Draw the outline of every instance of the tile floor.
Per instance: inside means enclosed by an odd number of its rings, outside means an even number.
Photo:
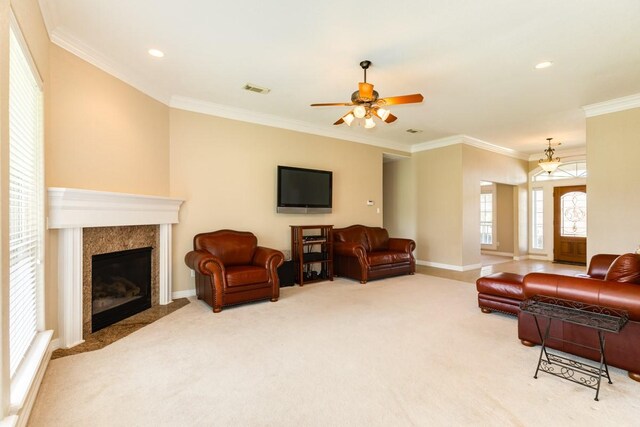
[[[424,266],[416,266],[416,272],[429,275],[473,283],[480,277],[499,272],[507,272],[520,274],[524,275],[530,272],[543,272],[567,275],[573,275],[586,272],[586,267],[554,263],[549,261],[529,260],[515,261],[510,257],[498,257],[491,255],[483,255],[483,267],[478,269],[469,270],[463,272]],[[503,258],[502,263],[498,258]]]

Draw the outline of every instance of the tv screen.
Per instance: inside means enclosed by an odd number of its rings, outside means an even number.
[[[330,171],[307,169],[285,166],[278,166],[277,179],[277,212],[282,213],[331,213],[332,205],[332,172]]]

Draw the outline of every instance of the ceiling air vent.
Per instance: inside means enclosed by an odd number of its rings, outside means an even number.
[[[249,91],[262,94],[268,94],[270,91],[270,89],[251,84],[252,83],[248,83],[244,85],[243,89]]]
[[[407,129],[406,132],[413,134],[419,133],[423,131],[422,130],[416,129],[410,128],[412,129]]]

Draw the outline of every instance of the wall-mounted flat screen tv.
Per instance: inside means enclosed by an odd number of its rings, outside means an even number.
[[[277,213],[332,213],[332,171],[327,171],[301,168],[286,166],[278,166],[277,173]]]

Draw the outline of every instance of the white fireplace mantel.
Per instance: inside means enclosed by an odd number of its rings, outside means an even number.
[[[82,228],[94,227],[124,226],[141,225],[159,225],[159,302],[164,305],[171,302],[171,224],[178,223],[178,213],[183,200],[164,197],[53,187],[48,189],[49,212],[46,225],[50,229],[60,229],[58,263],[59,305],[59,334],[61,347],[66,348],[72,347],[83,342],[82,266],[83,256]]]

